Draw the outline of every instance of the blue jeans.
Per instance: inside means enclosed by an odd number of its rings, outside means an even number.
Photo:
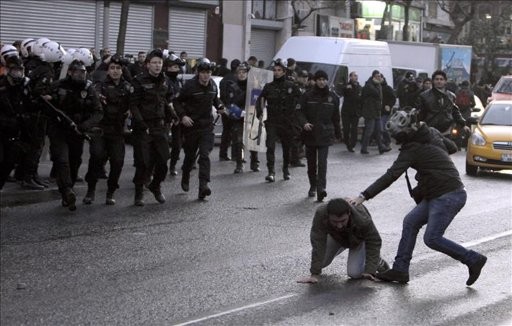
[[[443,253],[467,265],[472,265],[477,261],[479,254],[443,237],[446,230],[456,215],[466,203],[467,195],[465,189],[460,189],[429,200],[424,199],[411,211],[404,217],[402,234],[397,253],[393,266],[394,270],[405,272],[409,271],[410,262],[415,245],[418,232],[425,225],[427,225],[424,236],[424,241],[427,246],[435,250]]]
[[[365,268],[365,259],[366,257],[365,242],[361,242],[359,246],[355,248],[349,249],[349,252],[347,262],[347,273],[350,278],[361,278]],[[347,249],[338,242],[330,235],[328,235],[327,238],[325,255],[323,263],[323,267],[330,265],[334,258],[340,254]]]
[[[375,132],[376,143],[377,141],[378,149],[381,150],[385,148],[382,142],[381,132],[382,133],[381,127],[381,123],[380,118],[370,119],[365,119],[365,126],[362,138],[361,145],[361,152],[366,152],[372,136]]]

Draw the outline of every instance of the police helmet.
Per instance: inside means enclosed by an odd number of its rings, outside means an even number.
[[[6,65],[5,64],[8,58],[13,57],[19,57],[19,53],[15,46],[9,45],[4,45],[0,50],[0,59],[2,60],[2,64]]]
[[[273,61],[272,60],[271,66],[272,68],[276,66],[281,66],[286,72],[287,66],[287,61],[279,58],[278,58]]]
[[[41,59],[46,62],[61,62],[65,56],[66,52],[62,46],[58,43],[53,41],[50,41],[43,44],[42,49]]]
[[[170,53],[164,62],[167,67],[174,65],[177,65],[181,67],[185,65],[185,62],[180,58],[173,53]]]
[[[232,119],[237,120],[241,119],[244,115],[243,114],[243,110],[238,106],[234,104],[230,104],[228,107],[228,116]]]
[[[42,56],[43,50],[43,45],[51,40],[47,38],[39,38],[32,44],[31,49],[32,53],[37,56],[40,57]]]
[[[200,58],[197,62],[197,70],[198,72],[203,71],[212,71],[215,67],[215,63],[213,63],[207,58]]]
[[[108,65],[113,64],[117,64],[122,66],[126,66],[128,64],[127,60],[123,58],[120,54],[115,54],[111,56]]]
[[[78,48],[73,54],[73,60],[78,60],[80,61],[87,67],[91,66],[94,62],[93,56],[90,50],[86,48]]]
[[[417,116],[418,111],[414,108],[409,107],[405,107],[404,110],[397,111],[390,116],[385,126],[386,131],[388,131],[392,137],[398,140],[398,138],[402,137],[418,130],[419,122]]]
[[[63,60],[63,63],[68,65],[74,60],[73,55],[76,51],[78,49],[74,48],[69,48],[66,50],[66,54],[63,57],[62,62]]]
[[[36,40],[32,38],[26,38],[28,39],[24,39],[21,43],[20,50],[22,54],[22,56],[26,58],[27,57],[30,55],[32,50],[31,49]]]

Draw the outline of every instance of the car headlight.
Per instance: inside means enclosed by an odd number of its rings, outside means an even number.
[[[476,131],[472,134],[471,139],[471,144],[479,146],[485,146],[486,142],[486,141],[482,135],[477,131]]]

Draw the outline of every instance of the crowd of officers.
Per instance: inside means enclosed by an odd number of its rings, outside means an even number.
[[[51,177],[55,179],[62,197],[62,205],[75,211],[77,199],[73,187],[77,180],[85,141],[89,141],[90,157],[85,181],[88,187],[83,201],[86,205],[94,202],[97,179],[107,178],[106,204],[115,205],[114,196],[124,164],[125,146],[124,131],[128,120],[133,133],[135,206],[144,206],[144,188],[148,189],[159,203],[166,202],[160,186],[168,172],[175,177],[178,173],[176,167],[182,148],[185,155],[182,167],[181,189],[188,193],[191,170],[198,166],[198,198],[203,199],[210,195],[210,154],[214,144],[214,129],[213,106],[222,118],[223,130],[219,154],[221,160],[231,160],[227,153],[230,145],[236,166],[234,173],[243,173],[244,165],[243,135],[248,71],[257,62],[255,57],[248,62],[232,61],[229,70],[225,59],[220,68],[205,58],[197,60],[194,78],[185,82],[178,76],[188,70],[185,51],[179,57],[166,50],[155,49],[149,53],[140,52],[136,62],[129,64],[123,57],[104,52],[96,65],[86,56],[73,56],[71,62],[64,63],[64,53],[56,43],[46,39],[21,42],[20,49],[4,45],[1,55],[5,73],[0,79],[0,189],[13,171],[24,187],[38,190],[48,186],[48,182],[38,175],[38,166],[46,135],[50,141],[50,153],[53,164]],[[397,98],[379,71],[374,71],[364,86],[359,85],[357,72],[351,72],[347,83],[339,95],[329,89],[327,72],[320,70],[313,73],[296,69],[295,59],[284,60],[278,59],[271,63],[274,80],[265,85],[256,103],[256,115],[261,121],[265,110],[267,182],[275,182],[275,146],[278,141],[282,144],[283,160],[282,171],[284,180],[290,180],[290,166],[305,166],[300,159],[306,157],[310,188],[308,195],[321,201],[325,198],[328,149],[336,140],[341,141],[339,101],[344,98],[341,114],[344,141],[350,153],[356,145],[359,117],[365,118],[365,128],[362,138],[361,154],[369,154],[367,148],[372,140],[376,142],[380,154],[390,150],[390,140],[383,127]],[[465,124],[450,92],[440,92],[435,78],[440,75],[446,82],[446,74],[436,72],[433,77],[436,88],[412,95],[413,89],[405,85],[399,86],[398,95],[402,106],[408,106],[413,99],[429,124],[445,123],[438,112],[449,110],[451,120]],[[250,170],[260,172],[257,152],[250,151]],[[211,77],[214,70],[224,76],[218,89]],[[108,161],[111,169],[106,177],[105,165]],[[438,99],[448,98],[440,107]],[[173,133],[169,147],[169,128]]]

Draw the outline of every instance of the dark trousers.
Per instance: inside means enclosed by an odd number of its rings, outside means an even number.
[[[106,161],[110,161],[110,170],[107,183],[109,191],[113,191],[120,187],[118,184],[124,163],[125,150],[124,135],[104,135],[92,137],[90,144],[90,156],[87,174],[86,173],[85,180],[89,185],[96,185],[99,175],[103,174],[104,165]]]
[[[200,185],[206,185],[210,180],[210,171],[211,165],[209,155],[213,149],[214,143],[214,135],[212,126],[207,128],[200,129],[182,128],[184,138],[183,148],[185,153],[184,163],[182,169],[184,175],[189,175],[193,165],[196,160],[197,156],[199,157],[198,161],[199,169],[199,179]]]
[[[228,155],[228,149],[231,144],[232,140],[232,133],[233,121],[235,120],[230,119],[227,115],[223,114],[221,116],[223,127],[222,133],[221,136],[221,142],[219,148],[219,156],[222,157],[227,157]]]
[[[365,119],[365,126],[362,141],[361,151],[367,151],[367,146],[368,146],[372,136],[375,132],[375,139],[377,143],[379,151],[385,147],[382,142],[381,128],[381,124],[380,117],[373,119]]]
[[[233,159],[236,160],[237,164],[242,164],[243,160],[243,155],[242,155],[244,147],[243,142],[244,122],[243,118],[239,120],[232,120],[232,127],[231,132],[232,145]],[[251,164],[255,164],[259,163],[258,158],[258,152],[254,151],[250,151],[250,160]]]
[[[12,141],[6,138],[1,140],[0,145],[0,189],[2,189],[7,179],[11,172],[19,161],[29,148],[29,145],[24,143],[19,140]]]
[[[170,163],[170,167],[174,167],[179,159],[180,152],[182,148],[183,144],[182,128],[181,124],[176,124],[178,125],[173,125],[171,128],[172,137],[171,138],[171,144]]]
[[[290,161],[296,163],[300,161],[302,155],[303,158],[304,152],[303,147],[304,147],[300,132],[299,134],[297,131],[293,136],[291,144],[290,153]]]
[[[50,153],[55,174],[56,182],[61,193],[73,187],[76,181],[79,169],[82,162],[82,157],[84,141],[82,138],[54,129],[49,133],[50,143]]]
[[[343,136],[346,147],[351,149],[355,147],[357,143],[358,131],[358,127],[359,117],[352,115],[343,115],[342,113],[342,118]]]
[[[148,182],[152,178],[152,183],[158,186],[165,178],[168,170],[167,161],[169,158],[168,132],[166,128],[160,128],[152,131],[148,134],[143,131],[137,130],[134,134],[134,161],[136,169],[133,181],[134,184],[139,187]]]
[[[265,126],[267,134],[266,144],[267,150],[266,154],[267,162],[267,166],[270,173],[275,173],[275,145],[277,140],[281,140],[283,155],[283,169],[287,169],[289,165],[290,161],[290,150],[292,142],[293,136],[293,132],[290,127],[285,126],[281,125],[271,124],[266,124]]]
[[[47,128],[47,118],[41,114],[31,114],[23,121],[29,133],[25,142],[30,146],[29,150],[20,157],[20,160],[15,173],[17,179],[29,181],[39,173],[37,172],[44,144]]]
[[[329,146],[306,146],[307,170],[309,181],[311,187],[315,187],[319,191],[327,189],[326,188],[327,158],[328,158]]]

